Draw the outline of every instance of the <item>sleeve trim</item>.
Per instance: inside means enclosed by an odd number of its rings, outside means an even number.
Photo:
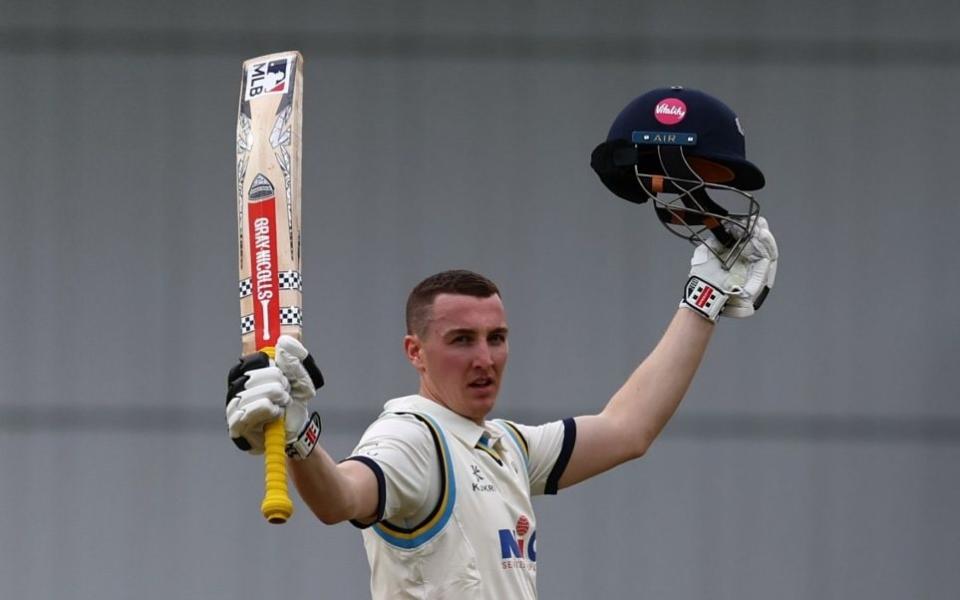
[[[425,424],[432,435],[440,465],[441,483],[441,494],[431,514],[422,522],[413,528],[402,528],[393,524],[388,520],[381,520],[372,530],[388,543],[399,548],[408,549],[418,548],[436,536],[446,525],[452,515],[454,505],[456,501],[456,482],[451,455],[443,430],[433,418],[425,414],[412,412],[396,414],[410,414]]]
[[[369,523],[363,523],[359,521],[351,519],[350,523],[361,530],[371,526],[380,521],[383,517],[385,506],[386,495],[385,477],[380,465],[370,458],[366,456],[353,456],[345,459],[341,462],[353,461],[361,462],[372,470],[377,480],[378,492],[378,499],[375,520]]]
[[[559,481],[565,470],[572,454],[576,439],[576,424],[574,418],[567,418],[563,420],[564,433],[562,445],[559,455],[548,477],[543,494],[553,495],[557,494]]]

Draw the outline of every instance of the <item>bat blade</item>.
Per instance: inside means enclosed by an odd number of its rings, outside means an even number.
[[[236,148],[239,281],[242,350],[244,354],[262,350],[273,358],[276,340],[282,333],[301,339],[302,311],[300,198],[303,61],[300,52],[290,51],[251,58],[243,63],[238,115]],[[260,510],[270,523],[284,523],[292,514],[293,507],[288,494],[284,450],[284,429],[282,420],[265,427],[265,496]]]

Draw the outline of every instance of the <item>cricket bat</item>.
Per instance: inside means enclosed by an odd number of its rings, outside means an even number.
[[[239,274],[242,349],[243,355],[261,350],[273,358],[277,338],[283,333],[301,339],[302,325],[301,243],[301,182],[302,58],[300,52],[290,51],[251,58],[243,63],[238,115],[236,155]],[[285,523],[294,512],[287,485],[284,425],[282,419],[265,427],[265,493],[261,506],[262,515],[271,523]]]

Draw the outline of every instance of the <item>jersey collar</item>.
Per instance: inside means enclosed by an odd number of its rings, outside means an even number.
[[[424,413],[436,419],[444,430],[453,435],[472,448],[478,443],[485,432],[493,444],[504,434],[499,428],[488,424],[483,428],[474,422],[452,411],[439,403],[419,395],[411,395],[391,400],[384,405],[384,410],[390,412],[415,411]]]

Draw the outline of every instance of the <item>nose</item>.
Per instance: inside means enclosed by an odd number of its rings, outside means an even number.
[[[485,369],[491,367],[494,363],[490,346],[485,340],[476,345],[476,352],[473,358],[473,366]]]

